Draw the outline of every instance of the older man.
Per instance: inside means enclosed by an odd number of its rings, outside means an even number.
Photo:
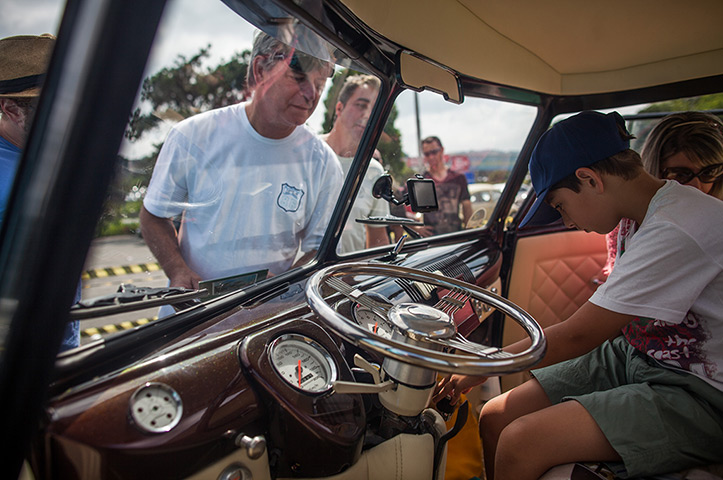
[[[141,213],[142,231],[149,247],[170,279],[170,286],[197,288],[200,280],[219,278],[266,268],[270,274],[279,274],[313,256],[322,238],[341,186],[342,171],[334,152],[304,125],[316,106],[326,82],[333,70],[331,65],[296,50],[260,32],[255,39],[246,81],[254,94],[249,102],[209,111],[182,121],[172,129],[159,155]],[[171,220],[180,214],[183,217],[178,235]]]
[[[0,216],[0,224],[4,219],[9,196],[14,180],[16,171],[32,120],[34,110],[44,80],[48,62],[55,44],[55,37],[49,34],[37,35],[25,35],[9,37],[0,40]],[[65,333],[60,347],[61,351],[78,346],[80,342],[79,323],[75,321],[67,324]],[[80,300],[80,284],[79,286],[74,303]]]
[[[380,87],[380,79],[370,75],[354,75],[347,78],[341,89],[335,108],[333,129],[327,134],[322,136],[338,156],[345,174],[348,172],[364,131]],[[363,182],[341,236],[340,245],[340,252],[351,252],[390,243],[385,226],[362,225],[354,220],[358,218],[365,218],[369,216],[383,216],[389,213],[388,202],[372,197],[372,188],[375,182],[385,171],[379,161],[371,159]]]

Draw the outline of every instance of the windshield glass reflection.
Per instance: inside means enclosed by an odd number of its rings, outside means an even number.
[[[98,226],[98,234],[87,260],[80,308],[91,310],[123,303],[142,303],[131,313],[113,311],[110,317],[83,321],[99,329],[94,338],[105,335],[106,325],[135,327],[283,273],[310,260],[315,255],[331,219],[343,181],[379,91],[380,82],[288,15],[259,30],[222,3],[201,10],[195,3],[181,0],[170,3],[161,26],[119,156],[119,171],[106,201],[105,213]],[[348,78],[365,78],[363,89],[351,92],[338,102],[340,90]],[[335,133],[329,133],[337,118],[342,119]],[[343,122],[352,130],[340,129]]]

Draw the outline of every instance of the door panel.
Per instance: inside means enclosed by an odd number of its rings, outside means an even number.
[[[582,305],[591,296],[595,287],[591,280],[601,269],[607,259],[605,236],[600,234],[577,231],[568,231],[557,233],[520,238],[517,243],[510,279],[508,298],[528,312],[543,328],[564,321]],[[508,345],[525,337],[523,330],[514,321],[505,321],[503,344]],[[526,371],[501,378],[503,392],[521,383],[529,377]]]

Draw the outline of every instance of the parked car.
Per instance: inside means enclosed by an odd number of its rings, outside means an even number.
[[[534,198],[523,184],[534,143],[557,117],[588,109],[634,111],[636,105],[723,91],[722,2],[662,3],[600,3],[383,1],[379,0],[222,0],[220,17],[210,16],[214,3],[135,0],[75,0],[66,4],[52,60],[0,235],[0,339],[0,431],[3,473],[14,479],[25,461],[34,478],[238,478],[251,479],[310,478],[443,479],[448,437],[443,417],[428,406],[437,373],[504,375],[499,388],[510,389],[543,357],[546,342],[540,328],[565,319],[592,293],[590,280],[605,261],[605,241],[600,235],[569,231],[561,224],[519,230],[519,222]],[[136,94],[163,50],[195,39],[201,48],[216,39],[200,33],[207,23],[224,44],[250,50],[247,32],[259,29],[337,67],[372,74],[381,80],[380,92],[314,258],[292,269],[206,298],[203,291],[186,292],[176,313],[57,355],[66,320],[101,315],[112,324],[115,313],[177,301],[172,295],[138,295],[133,300],[69,311],[116,168],[129,116],[145,101]],[[372,155],[393,112],[403,134],[415,139],[412,100],[417,96],[424,133],[440,135],[449,151],[500,149],[521,152],[498,199],[494,190],[486,207],[488,219],[475,228],[340,255],[336,246]],[[520,355],[506,355],[499,347],[524,336],[531,337],[531,347]],[[560,282],[549,266],[573,264]],[[239,173],[249,191],[264,190]]]
[[[485,219],[488,217],[487,212],[493,209],[500,197],[504,188],[505,184],[472,183],[468,185],[473,212],[482,209],[484,210],[484,215],[476,214]]]

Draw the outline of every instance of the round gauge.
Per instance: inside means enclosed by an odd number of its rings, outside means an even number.
[[[331,356],[325,348],[310,338],[297,334],[286,334],[279,337],[272,342],[270,348],[270,361],[277,373],[287,382],[296,389],[309,393],[320,393],[329,390],[337,377],[337,371],[336,366]]]
[[[160,433],[169,431],[178,424],[182,415],[182,404],[179,394],[169,386],[161,383],[147,383],[133,393],[130,399],[130,415],[135,424],[142,430],[152,433]]]
[[[391,338],[392,336],[393,328],[383,316],[366,307],[357,304],[353,310],[353,314],[356,321],[366,330],[385,338]]]

